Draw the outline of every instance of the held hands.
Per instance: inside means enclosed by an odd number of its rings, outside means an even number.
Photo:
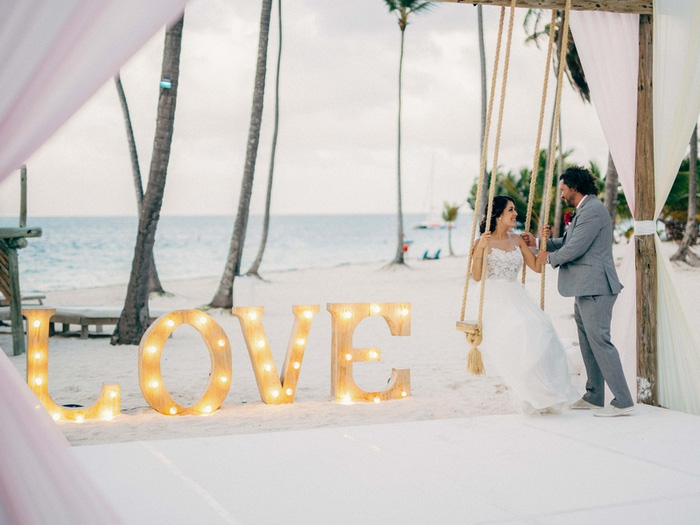
[[[541,229],[540,233],[542,237],[546,237],[547,239],[551,238],[551,234],[552,230],[551,229],[551,225],[544,225]]]
[[[483,257],[484,252],[488,244],[491,240],[491,232],[484,232],[479,239],[479,240],[474,251],[474,258],[478,259]]]
[[[523,239],[528,247],[536,247],[537,243],[535,238],[531,233],[527,232],[521,234],[522,239]]]
[[[543,266],[547,263],[546,259],[549,254],[549,252],[542,250],[540,250],[537,255],[536,258],[536,264],[539,266]]]

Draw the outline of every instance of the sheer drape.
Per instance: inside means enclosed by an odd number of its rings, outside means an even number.
[[[591,92],[591,98],[595,107],[627,201],[633,214],[635,209],[635,161],[639,48],[638,44],[639,24],[639,15],[586,11],[573,11],[571,15],[571,29]],[[612,339],[619,351],[630,392],[637,392],[636,341],[636,283],[634,245],[631,241],[618,272],[624,288],[615,305],[612,323]]]
[[[23,0],[0,3],[0,129],[0,181],[21,165],[42,144],[159,29],[179,16],[187,0]]]
[[[700,36],[697,30],[700,25],[700,3],[690,0],[654,0],[654,128],[656,216],[658,216],[670,190],[700,110]],[[577,12],[572,14],[572,30],[591,91],[592,97],[619,173],[624,192],[634,215],[634,166],[629,170],[629,158],[633,159],[636,130],[636,91],[638,56],[638,16],[598,12]],[[658,372],[659,402],[666,407],[700,415],[700,351],[673,281],[671,264],[663,253],[657,235],[658,293],[657,323],[658,329]],[[616,305],[613,321],[613,339],[620,351],[630,387],[636,389],[636,308],[634,242],[632,238],[619,272],[621,281],[626,286]],[[633,68],[622,66],[624,62],[635,64]]]
[[[654,73],[653,77],[655,198],[656,202],[655,217],[659,215],[672,186],[700,112],[700,3],[695,0],[654,0]],[[700,415],[700,344],[696,341],[687,316],[689,312],[681,303],[672,275],[672,267],[668,259],[660,250],[660,240],[656,237],[658,277],[659,402],[665,406]]]

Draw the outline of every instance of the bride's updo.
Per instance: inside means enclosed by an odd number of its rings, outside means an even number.
[[[490,223],[489,232],[494,232],[497,224],[497,220],[503,213],[509,203],[515,204],[514,200],[510,197],[501,195],[493,198],[492,214]],[[487,213],[485,213],[480,224],[480,233],[483,234],[486,230],[486,217]]]

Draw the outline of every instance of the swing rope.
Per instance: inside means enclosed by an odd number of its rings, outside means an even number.
[[[508,31],[503,70],[498,121],[494,146],[494,152],[489,189],[486,224],[490,224],[492,214],[501,134],[507,84],[516,0],[511,0]],[[485,274],[487,265],[488,249],[488,244],[484,249],[482,260],[482,280],[477,325],[465,334],[471,346],[468,354],[467,367],[472,374],[479,375],[484,373],[484,368],[481,353],[478,348],[482,338],[481,330],[485,287]],[[497,47],[494,64],[486,125],[482,147],[479,183],[477,187],[476,203],[480,202],[484,179],[485,163],[488,150],[488,142],[498,68],[505,10],[504,6],[501,10]],[[474,215],[467,269],[461,314],[461,321],[463,321],[466,309],[466,302],[473,258],[474,242],[478,217],[476,213]]]
[[[498,36],[497,39],[493,69],[484,135],[480,160],[480,172],[475,201],[475,206],[478,206],[481,200],[485,178],[485,172],[486,160],[488,149],[488,141],[493,109],[493,101],[495,98],[495,91],[502,39],[503,26],[505,15],[505,7],[501,7]],[[471,274],[471,269],[473,261],[475,236],[479,218],[478,213],[474,213],[470,239],[468,261],[461,308],[460,321],[464,322],[466,309],[466,302]]]
[[[548,91],[549,75],[553,50],[553,45],[555,34],[555,27],[557,11],[552,9],[550,25],[549,38],[545,68],[538,126],[534,150],[530,186],[529,190],[527,210],[524,231],[528,232],[530,231],[536,184],[538,177],[539,167],[540,147],[544,120],[547,95]],[[521,278],[521,283],[525,283],[527,267],[523,264]]]
[[[567,0],[565,5],[564,20],[562,31],[558,69],[553,128],[549,150],[549,157],[547,177],[543,192],[545,199],[545,222],[548,217],[551,205],[553,175],[554,169],[554,164],[553,160],[557,145],[557,139],[561,106],[561,99],[563,80],[563,75],[565,68],[566,52],[568,47],[569,25],[569,17],[571,5],[571,0]],[[546,266],[543,266],[541,273],[540,290],[540,306],[544,311],[545,296]],[[541,233],[540,242],[540,247],[546,250],[547,236]]]
[[[488,244],[484,249],[482,261],[482,274],[477,324],[464,323],[469,284],[474,256],[474,245],[478,216],[475,212],[471,231],[468,260],[460,318],[457,327],[466,333],[467,340],[471,345],[466,366],[472,374],[478,375],[484,373],[483,361],[478,346],[482,340],[482,324],[488,251]],[[486,217],[486,224],[491,225],[501,134],[511,48],[515,5],[518,0],[511,0],[508,32],[504,62],[498,121],[494,149],[494,156],[489,186],[488,203]],[[480,203],[485,181],[485,170],[498,69],[505,13],[505,7],[501,7],[501,11],[488,108],[481,154],[479,178],[475,200],[476,206]],[[526,231],[529,231],[539,159],[539,150],[543,125],[549,75],[549,66],[552,54],[556,16],[556,10],[552,11],[549,41],[536,143],[526,221]],[[550,160],[556,147],[556,140],[561,101],[561,90],[568,37],[569,19],[571,0],[566,0],[565,15],[555,103],[555,122],[550,143]],[[553,163],[549,162],[546,187],[550,189],[545,195],[545,211],[548,215],[551,204],[551,189],[553,174]],[[541,308],[544,309],[545,272],[543,267],[541,283]],[[546,236],[540,240],[542,246],[546,246]],[[525,281],[525,268],[521,280]]]

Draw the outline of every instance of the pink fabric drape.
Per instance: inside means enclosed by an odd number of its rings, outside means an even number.
[[[186,0],[25,0],[14,2],[2,2],[0,9],[0,130],[0,182],[23,163],[38,148],[157,31],[182,13]]]
[[[654,0],[654,140],[656,213],[657,217],[669,192],[700,111],[700,4],[694,0]],[[635,212],[635,178],[634,165],[636,126],[636,84],[638,76],[638,16],[598,12],[574,12],[572,16],[572,30],[591,91],[592,96],[631,211]],[[672,276],[672,269],[657,236],[658,292],[657,318],[658,380],[659,401],[663,406],[700,415],[700,349],[687,318],[687,310],[680,302]],[[636,382],[636,287],[634,241],[632,237],[619,270],[620,279],[625,286],[616,305],[613,318],[613,340],[620,352],[630,389],[644,397],[648,385]]]
[[[591,92],[592,101],[595,107],[626,198],[633,215],[635,207],[635,162],[637,107],[637,91],[639,52],[639,15],[588,11],[573,11],[571,15],[571,29]],[[619,351],[630,392],[637,393],[636,340],[636,285],[634,243],[630,242],[618,273],[624,288],[615,305],[612,323],[612,339]]]
[[[0,348],[0,523],[14,523],[27,525],[54,524],[71,524],[120,523],[119,518],[108,502],[95,486],[87,472],[83,470],[70,454],[70,446],[50,416],[19,374],[4,352]]]

